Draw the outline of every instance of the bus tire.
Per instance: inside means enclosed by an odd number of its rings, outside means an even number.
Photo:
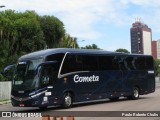
[[[135,100],[139,99],[139,88],[135,86],[136,87],[133,87],[132,95],[128,97],[130,98],[129,99]]]
[[[119,99],[119,97],[114,97],[112,98],[108,98],[112,101],[118,101]]]
[[[68,108],[72,107],[72,103],[73,101],[71,93],[67,92],[69,93],[65,93],[63,99],[63,105],[62,103],[63,108]]]

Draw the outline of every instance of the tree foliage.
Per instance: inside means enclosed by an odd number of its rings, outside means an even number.
[[[77,42],[77,38],[76,37],[72,37],[68,34],[65,34],[61,39],[59,43],[58,47],[73,48],[79,48],[79,46]]]
[[[159,76],[160,78],[160,60],[154,60],[154,64],[155,72],[155,76]]]
[[[2,68],[8,64],[12,64],[16,62],[19,56],[35,51],[43,49],[47,48],[46,47],[46,46],[49,48],[58,47],[56,46],[60,45],[61,40],[65,35],[65,31],[63,23],[57,18],[53,16],[41,16],[39,15],[34,11],[17,12],[13,10],[8,10],[4,11],[1,11],[0,14],[0,71],[2,71]]]
[[[65,32],[63,23],[57,18],[53,16],[42,16],[41,18],[40,16],[40,21],[41,27],[43,31],[45,40],[48,48],[52,48],[57,46],[57,45],[60,41],[63,36],[64,36]]]
[[[95,44],[91,44],[93,45],[87,45],[84,47],[81,48],[84,49],[98,49],[99,50],[101,48],[97,48],[99,47]]]
[[[115,51],[115,52],[119,52],[130,53],[127,49],[120,48]]]

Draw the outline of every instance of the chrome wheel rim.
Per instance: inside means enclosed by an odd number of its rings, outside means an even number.
[[[65,99],[65,104],[68,106],[70,106],[72,102],[72,100],[70,96],[66,96]]]
[[[136,99],[139,95],[139,93],[136,87],[134,90],[134,96]]]

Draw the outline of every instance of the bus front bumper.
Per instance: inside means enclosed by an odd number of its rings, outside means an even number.
[[[18,107],[35,107],[40,106],[40,100],[38,100],[34,98],[29,97],[23,98],[11,96],[11,102],[13,106]]]
[[[57,105],[61,104],[61,103],[58,98],[54,96],[50,98],[42,96],[36,97],[35,98],[29,97],[23,98],[11,96],[11,100],[12,106],[17,107],[41,107],[50,106]]]

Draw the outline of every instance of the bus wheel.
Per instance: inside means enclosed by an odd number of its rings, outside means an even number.
[[[139,88],[137,87],[133,87],[133,89],[132,96],[129,96],[129,99],[135,100],[139,99]]]
[[[65,95],[64,93],[63,104],[63,108],[70,108],[72,105],[72,101],[73,103],[72,99],[72,95],[70,93],[66,93]]]
[[[114,97],[112,98],[108,98],[112,101],[116,101],[119,100],[119,97]]]

